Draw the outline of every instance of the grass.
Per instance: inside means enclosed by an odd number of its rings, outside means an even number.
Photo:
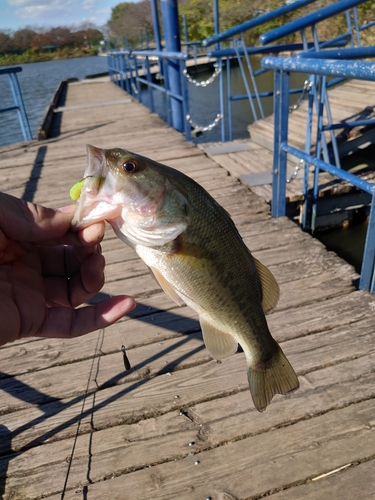
[[[0,66],[8,66],[36,62],[79,57],[83,57],[97,55],[97,48],[72,48],[65,48],[51,52],[42,51],[42,52],[29,49],[21,54],[4,54],[0,56]]]

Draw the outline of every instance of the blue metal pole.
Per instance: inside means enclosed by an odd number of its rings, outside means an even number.
[[[189,104],[188,88],[187,81],[185,78],[181,78],[182,82],[181,81],[182,89],[182,93],[183,101],[182,99],[183,106],[183,110],[184,116],[190,115]],[[186,119],[185,121],[185,139],[188,141],[192,140],[191,139],[191,132],[190,125]],[[185,61],[181,60],[179,60],[180,70],[180,74],[182,75],[185,68]]]
[[[309,80],[308,108],[307,113],[306,134],[305,149],[305,153],[310,156],[311,148],[312,137],[313,117],[313,112],[314,98],[313,87],[315,80],[314,76],[310,75]],[[305,231],[310,223],[309,216],[310,218],[310,201],[308,196],[309,184],[309,163],[304,162],[303,194],[304,196],[304,206],[302,216],[302,227]]]
[[[185,44],[188,44],[189,39],[188,38],[188,33],[187,18],[185,13],[183,16],[183,22],[184,34],[184,38]],[[186,48],[187,50],[187,45]]]
[[[178,10],[177,0],[161,0],[161,6],[165,43],[167,52],[181,52],[180,35],[179,29]],[[181,86],[179,64],[176,60],[169,59],[167,65],[168,78],[167,79],[169,85],[168,90],[175,94],[181,95]],[[172,126],[181,132],[184,132],[184,124],[183,107],[182,102],[171,97],[171,110]]]
[[[371,291],[369,292],[374,293],[375,289],[374,271],[375,253],[375,194],[373,191],[372,197],[370,213],[369,217],[364,250],[363,257],[359,287],[361,289]]]
[[[289,102],[289,73],[275,69],[274,88],[275,92],[274,103],[274,121],[275,131],[274,150],[273,165],[272,188],[272,217],[281,217],[286,215],[286,190],[287,168],[287,153],[282,149],[282,145],[287,142],[288,132]]]
[[[26,141],[32,140],[32,135],[26,111],[24,104],[21,90],[19,84],[16,72],[9,72],[8,75],[11,90],[14,102],[16,104],[20,123],[24,138],[25,142]]]
[[[161,51],[161,43],[160,28],[158,12],[157,5],[157,0],[151,0],[152,18],[153,22],[154,36],[156,48],[157,51]]]
[[[214,35],[217,36],[219,35],[219,9],[218,0],[213,0],[214,20]],[[217,42],[215,45],[216,50],[219,50],[220,48],[220,42]]]

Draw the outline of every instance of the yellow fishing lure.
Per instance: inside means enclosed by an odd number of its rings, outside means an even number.
[[[82,189],[85,182],[85,179],[82,179],[74,184],[71,188],[70,191],[70,198],[74,201],[78,200],[81,194]]]

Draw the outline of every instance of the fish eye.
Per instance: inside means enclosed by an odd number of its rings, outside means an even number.
[[[122,165],[123,170],[128,173],[133,173],[137,171],[138,170],[138,166],[137,162],[133,160],[131,160],[124,162]]]

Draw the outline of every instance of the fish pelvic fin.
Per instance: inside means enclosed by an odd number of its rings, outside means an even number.
[[[163,290],[177,305],[181,307],[181,306],[185,305],[185,301],[180,297],[174,288],[164,277],[158,270],[152,267],[149,267],[150,270],[157,282]]]
[[[279,345],[274,355],[265,364],[265,369],[261,371],[254,370],[249,367],[248,372],[248,379],[250,390],[254,404],[257,410],[261,412],[265,410],[275,394],[280,394],[285,395],[298,389],[299,383],[296,373],[283,352]]]
[[[261,301],[262,307],[265,313],[269,312],[275,307],[278,301],[280,292],[278,284],[275,278],[269,269],[258,260],[252,256],[253,259],[258,272],[259,278],[261,283],[262,299]]]
[[[201,317],[199,318],[204,342],[207,349],[210,353],[213,358],[217,360],[223,359],[229,357],[237,351],[238,345],[237,341],[229,334],[221,330],[207,322],[206,320]]]

